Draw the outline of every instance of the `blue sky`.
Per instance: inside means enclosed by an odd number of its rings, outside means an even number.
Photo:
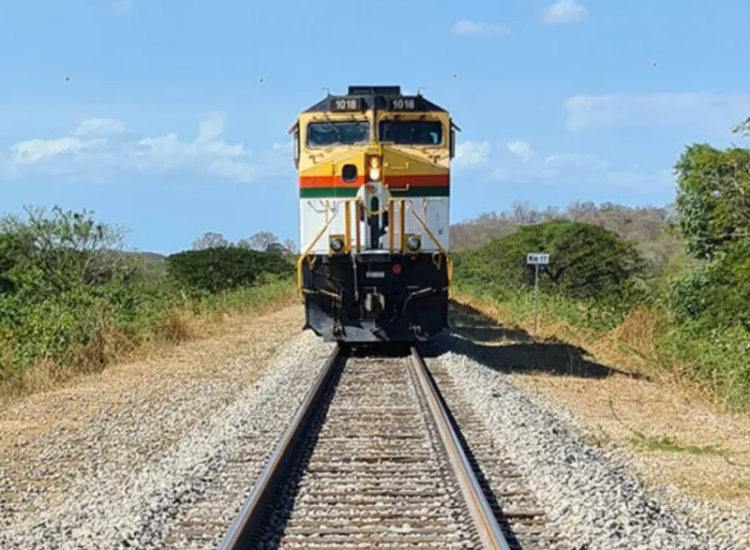
[[[452,217],[455,222],[523,200],[540,207],[567,204],[576,200],[611,201],[629,205],[664,205],[675,198],[671,169],[685,144],[696,141],[726,146],[739,140],[728,128],[750,115],[750,75],[743,71],[750,3],[745,0],[701,1],[520,0],[443,2],[382,0],[377,3],[332,0],[267,2],[164,0],[25,0],[0,7],[0,63],[4,76],[0,90],[0,213],[21,213],[24,205],[89,209],[100,219],[128,229],[129,246],[167,254],[187,247],[205,231],[217,231],[234,241],[264,229],[297,240],[297,186],[287,131],[300,111],[323,97],[323,87],[340,94],[350,84],[398,84],[412,92],[423,86],[425,96],[450,110],[462,130],[452,185]]]

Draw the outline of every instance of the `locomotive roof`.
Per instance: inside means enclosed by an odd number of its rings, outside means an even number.
[[[419,94],[412,96],[403,96],[400,86],[349,86],[346,95],[340,95],[338,96],[329,94],[324,98],[304,111],[304,113],[325,112],[329,112],[333,111],[333,102],[338,99],[355,98],[359,99],[363,105],[363,110],[375,108],[386,111],[389,110],[390,99],[402,97],[407,97],[414,100],[418,103],[415,111],[424,112],[446,112],[448,111],[428,100],[423,96]]]

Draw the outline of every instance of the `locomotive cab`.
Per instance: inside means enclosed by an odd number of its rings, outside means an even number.
[[[427,340],[447,327],[447,310],[452,271],[449,229],[450,162],[455,150],[455,129],[448,112],[421,96],[402,96],[399,86],[377,87],[350,87],[346,96],[328,96],[301,114],[293,128],[295,164],[299,172],[301,253],[297,264],[299,289],[305,307],[306,325],[326,340],[356,343],[377,342],[410,342]]]

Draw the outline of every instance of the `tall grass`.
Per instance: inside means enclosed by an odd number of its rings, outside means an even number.
[[[33,391],[51,388],[77,375],[101,371],[108,365],[135,357],[143,349],[173,345],[215,334],[227,317],[255,315],[292,303],[296,297],[295,286],[289,278],[275,278],[253,287],[230,290],[218,293],[188,293],[160,282],[153,281],[127,287],[117,286],[106,289],[90,287],[68,292],[31,304],[15,297],[0,297],[0,350],[0,401],[6,401]],[[12,323],[12,318],[21,316],[17,323]]]

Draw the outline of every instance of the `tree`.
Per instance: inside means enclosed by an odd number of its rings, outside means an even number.
[[[270,244],[266,247],[265,252],[278,255],[283,256],[287,255],[289,251],[286,248],[282,243],[276,242]]]
[[[283,245],[290,255],[296,254],[297,252],[297,245],[295,241],[291,239],[285,239]]]
[[[271,232],[267,231],[260,231],[245,239],[238,241],[237,246],[257,251],[267,251],[271,245],[279,244],[279,240],[277,236]]]
[[[205,232],[203,236],[193,242],[192,247],[193,250],[203,250],[213,248],[224,248],[229,246],[229,242],[222,234],[214,232]]]
[[[705,144],[693,144],[685,149],[675,166],[678,188],[676,204],[679,226],[686,240],[685,245],[686,252],[696,258],[710,260],[728,244],[750,233],[750,150],[736,147],[720,150]]]
[[[548,252],[551,256],[550,265],[541,272],[540,285],[551,292],[563,294],[576,299],[596,299],[618,295],[632,288],[635,277],[642,273],[645,265],[633,242],[624,239],[614,232],[596,225],[560,220],[521,227],[514,233],[467,252],[462,259],[461,271],[465,277],[495,288],[514,290],[531,287],[534,283],[534,272],[525,263],[527,252]]]
[[[95,221],[90,211],[74,212],[55,206],[49,215],[45,209],[26,208],[27,219],[14,216],[6,216],[0,219],[0,292],[8,293],[26,289],[39,299],[84,285],[104,284],[117,277],[124,278],[133,273],[134,263],[122,253],[124,235],[122,230]]]

